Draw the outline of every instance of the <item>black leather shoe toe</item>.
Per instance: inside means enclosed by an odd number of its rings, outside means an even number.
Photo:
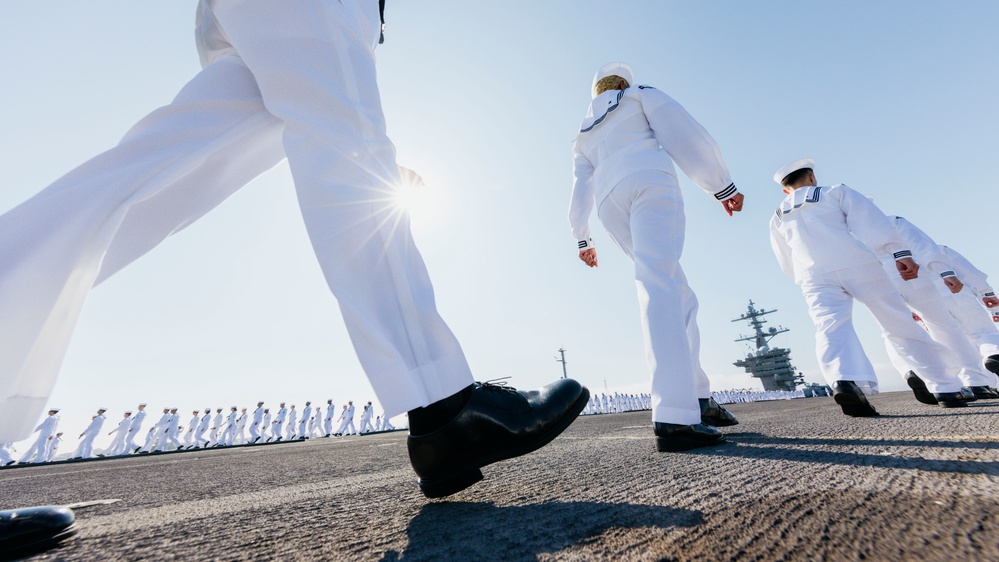
[[[737,425],[739,423],[735,416],[720,405],[712,398],[698,399],[700,408],[702,425],[721,427]]]
[[[967,407],[967,401],[963,393],[957,392],[952,393],[936,393],[934,396],[940,406],[944,408],[952,408]]]
[[[868,401],[860,388],[852,381],[837,381],[832,384],[833,392],[833,397],[836,403],[840,405],[844,414],[853,417],[874,417],[880,415]]]
[[[74,523],[75,518],[72,511],[66,507],[44,506],[0,511],[0,559],[14,559],[32,555],[51,548],[75,532]]]
[[[570,425],[589,401],[589,391],[573,379],[561,379],[536,391],[519,391],[509,387],[487,383],[475,383],[467,403],[457,416],[437,431],[422,435],[409,435],[407,443],[412,466],[419,477],[419,486],[426,497],[432,498],[448,496],[468,487],[482,479],[480,468],[489,464],[529,453],[550,442]]]
[[[937,400],[932,393],[930,393],[925,384],[913,371],[909,371],[904,377],[907,384],[912,390],[916,399],[923,404],[933,405],[937,405]]]
[[[986,358],[984,362],[984,365],[986,369],[995,374],[999,375],[999,354],[995,355],[992,355]]]
[[[661,452],[674,452],[685,451],[697,448],[711,446],[725,442],[724,434],[716,428],[701,424],[686,425],[654,422],[654,431],[656,439],[657,450]]]

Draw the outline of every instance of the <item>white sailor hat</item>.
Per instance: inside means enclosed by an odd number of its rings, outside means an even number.
[[[595,74],[591,88],[592,96],[596,97],[595,93],[597,82],[602,79],[608,76],[615,75],[620,76],[626,80],[630,85],[634,85],[634,72],[631,66],[623,62],[611,62],[602,66]]]
[[[148,404],[146,403],[141,403],[137,406],[145,406]]]
[[[107,408],[103,407],[99,407],[98,410],[99,411],[107,411]]]
[[[58,412],[61,410],[58,408],[51,408],[47,411],[54,412]]]
[[[802,158],[785,165],[776,171],[773,177],[774,181],[780,185],[783,185],[782,180],[792,173],[805,168],[814,169],[815,160],[811,158]]]
[[[128,415],[132,413],[132,411],[125,411],[124,414]]]

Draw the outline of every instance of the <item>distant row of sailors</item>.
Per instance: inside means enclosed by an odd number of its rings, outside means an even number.
[[[223,447],[283,441],[297,441],[321,437],[336,437],[395,430],[387,416],[374,416],[374,408],[370,401],[363,407],[358,428],[354,425],[355,407],[352,401],[344,404],[337,414],[336,406],[331,398],[324,409],[307,401],[302,411],[282,401],[274,414],[261,400],[252,414],[245,408],[230,407],[227,415],[223,415],[223,408],[198,410],[194,410],[186,428],[182,424],[178,408],[166,407],[157,422],[146,431],[143,444],[137,444],[147,412],[145,403],[140,404],[135,412],[125,411],[116,428],[107,433],[114,440],[97,456],[105,457],[202,448]],[[58,431],[59,409],[53,408],[35,430],[37,436],[32,446],[16,462],[13,456],[16,452],[10,443],[0,443],[0,466],[49,462],[56,456],[64,434]],[[94,457],[93,441],[101,434],[108,409],[100,407],[91,422],[78,438],[80,443],[69,459],[86,459]]]

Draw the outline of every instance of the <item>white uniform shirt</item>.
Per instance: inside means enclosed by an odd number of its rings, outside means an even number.
[[[692,118],[680,104],[664,93],[652,87],[641,85],[622,90],[610,90],[593,98],[573,147],[573,169],[574,181],[569,214],[570,227],[582,250],[591,246],[588,218],[592,211],[622,179],[637,172],[656,170],[675,176],[674,161],[693,182],[720,201],[729,199],[738,194],[716,143],[704,128]]]
[[[866,264],[879,264],[877,254],[889,253],[896,259],[911,256],[911,251],[904,247],[898,234],[886,215],[865,196],[842,184],[830,187],[820,186],[804,187],[793,191],[785,197],[770,222],[771,245],[783,272],[799,284],[812,276]]]
[[[920,267],[925,268],[930,272],[941,277],[954,277],[955,273],[947,257],[941,250],[938,244],[920,229],[902,217],[896,216],[889,216],[904,245],[910,249],[914,260]],[[882,261],[893,261],[893,257],[889,254],[881,254]]]
[[[142,425],[143,421],[146,416],[146,412],[144,410],[140,410],[133,416],[131,424],[129,429],[133,432],[138,432]]]
[[[995,296],[995,292],[990,286],[987,279],[987,275],[973,265],[963,256],[949,247],[940,245],[939,248],[943,253],[960,281],[978,295],[980,299]]]
[[[101,429],[106,418],[103,414],[96,415],[94,418],[82,434],[86,437],[96,437]]]
[[[39,432],[39,438],[43,437],[46,439],[54,434],[60,418],[56,413],[52,415],[48,416],[36,427],[35,432]]]

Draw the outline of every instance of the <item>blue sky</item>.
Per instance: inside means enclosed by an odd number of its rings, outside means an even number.
[[[536,387],[562,375],[555,351],[566,348],[569,374],[596,390],[645,391],[648,385],[631,265],[592,219],[601,266],[593,271],[579,263],[565,217],[570,187],[570,146],[587,104],[592,73],[603,63],[619,59],[633,64],[637,81],[662,89],[682,103],[714,136],[747,203],[744,213],[728,219],[718,204],[683,177],[688,236],[682,262],[701,303],[702,361],[716,389],[760,386],[733,364],[748,348],[733,341],[750,328],[732,321],[752,298],[761,306],[780,309],[770,320],[792,329],[774,342],[792,348],[792,359],[809,381],[819,381],[811,323],[798,288],[779,271],[768,244],[766,223],[782,195],[771,179],[774,169],[798,157],[815,157],[820,184],[845,183],[873,197],[882,210],[905,217],[988,272],[999,272],[994,246],[994,166],[999,140],[995,95],[999,88],[998,4],[994,2],[765,2],[517,0],[502,3],[389,0],[387,42],[378,49],[379,77],[390,135],[397,145],[400,163],[420,171],[427,183],[425,204],[413,212],[414,233],[430,270],[442,314],[457,335],[479,380],[508,376],[516,387]],[[287,169],[284,165],[251,183],[226,203],[95,290],[84,310],[51,404],[63,408],[62,429],[75,438],[98,405],[110,408],[109,425],[135,403],[196,409],[285,402],[374,400],[307,241]],[[0,148],[3,171],[0,212],[11,208],[95,154],[112,147],[135,121],[168,101],[199,68],[192,35],[195,1],[139,2],[118,1],[22,3],[8,7],[0,27]],[[886,358],[878,328],[862,308],[857,323],[885,390],[904,388]]]

